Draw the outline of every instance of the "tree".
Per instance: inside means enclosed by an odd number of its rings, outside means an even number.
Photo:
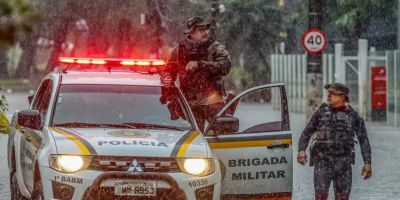
[[[18,36],[22,34],[22,33],[31,32],[32,28],[31,25],[34,20],[37,19],[37,15],[33,10],[30,4],[25,0],[0,0],[0,54],[1,60],[5,61],[6,58],[4,50],[16,43]],[[5,77],[7,74],[7,67],[6,62],[2,62],[0,66],[0,77]]]
[[[51,39],[54,44],[50,61],[47,71],[52,70],[56,64],[57,58],[63,50],[62,47],[70,35],[77,32],[77,28],[76,23],[82,20],[86,22],[88,29],[86,34],[88,34],[87,41],[87,53],[91,56],[104,56],[111,52],[121,55],[121,51],[126,52],[133,49],[131,45],[138,45],[140,41],[131,41],[129,37],[142,39],[150,33],[155,28],[150,25],[139,24],[139,20],[142,13],[147,14],[146,1],[140,0],[95,0],[87,1],[65,0],[31,0],[36,2],[36,8],[38,12],[43,13],[42,20],[35,24],[34,29],[34,33],[28,37],[21,38],[21,42],[24,52],[19,71],[21,76],[28,76],[33,63],[34,51],[38,38],[43,37]],[[122,49],[120,45],[121,41],[125,45]],[[74,49],[82,48],[75,45]],[[154,1],[161,5],[161,1]],[[77,56],[89,56],[87,55],[74,55]],[[142,46],[142,50],[147,47]],[[131,26],[130,29],[127,25]]]
[[[71,0],[31,0],[32,6],[36,11],[38,13],[40,13],[40,19],[36,21],[32,24],[32,33],[28,35],[24,35],[21,37],[19,37],[19,42],[21,47],[23,51],[20,63],[18,68],[17,75],[19,77],[29,77],[34,61],[35,50],[38,39],[40,37],[50,38],[54,40],[54,38],[60,38],[57,33],[65,31],[65,23],[66,19],[73,14],[70,9]],[[57,51],[58,44],[55,43],[54,47]]]
[[[276,46],[282,39],[279,35],[280,32],[284,31],[284,13],[279,9],[274,1],[254,0],[247,1],[243,0],[227,0],[223,2],[226,8],[226,12],[222,14],[221,18],[217,26],[217,33],[231,52],[231,56],[237,67],[239,65],[241,57],[243,61],[243,66],[251,75],[252,83],[251,83],[251,79],[249,84],[253,84],[256,82],[269,82],[270,77],[269,62],[269,55],[273,53]]]
[[[37,17],[30,4],[25,0],[0,0],[0,18],[1,16],[0,25],[0,48],[6,48],[12,46],[16,41],[19,34],[25,32],[30,32],[32,29],[31,24]]]
[[[324,14],[323,19],[324,29],[331,43],[336,43],[338,42],[347,44],[346,48],[351,49],[356,47],[357,39],[361,38],[368,39],[370,44],[380,49],[391,49],[396,48],[396,40],[397,22],[397,8],[398,0],[365,0],[361,2],[357,0],[324,0]],[[304,31],[306,26],[307,8],[308,0],[302,0],[302,4],[300,8],[298,17],[295,20],[294,26],[300,27],[297,28]],[[300,41],[299,34],[297,41]]]
[[[339,29],[343,30],[342,33],[351,35],[352,32],[354,38],[364,38],[368,39],[371,45],[375,46],[379,49],[391,49],[396,48],[397,23],[392,23],[397,21],[397,0],[366,0],[361,3],[358,1],[342,0],[338,0],[337,4],[339,8],[335,22],[335,24]]]
[[[23,0],[14,0],[10,1],[2,0],[0,2],[0,53],[3,61],[5,57],[4,50],[12,45],[16,42],[18,35],[24,32],[31,32],[31,22],[36,18],[36,14],[33,11],[29,3]],[[0,112],[6,112],[8,104],[7,103],[4,95],[0,95]],[[7,75],[7,65],[3,63],[0,67],[0,77],[3,77]]]

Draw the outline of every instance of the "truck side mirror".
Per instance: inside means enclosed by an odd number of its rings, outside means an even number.
[[[23,127],[25,127],[36,130],[41,130],[42,128],[41,121],[41,117],[39,111],[35,110],[23,110],[19,112],[18,113],[17,120],[19,125]]]

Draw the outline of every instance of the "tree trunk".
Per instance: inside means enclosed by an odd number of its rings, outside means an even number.
[[[37,38],[38,37],[34,34],[30,34],[25,36],[20,43],[23,51],[17,72],[16,73],[17,77],[24,78],[25,78],[29,77],[32,67],[34,67],[33,64],[34,56],[35,52],[34,52],[36,44]]]
[[[6,78],[8,77],[7,62],[8,61],[7,56],[5,50],[1,50],[0,53],[0,78]]]

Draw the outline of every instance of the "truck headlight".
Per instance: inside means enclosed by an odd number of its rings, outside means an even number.
[[[68,173],[76,172],[85,169],[90,165],[92,157],[90,156],[69,155],[50,155],[49,159],[50,165],[50,167],[58,171]]]
[[[178,158],[177,160],[181,170],[187,173],[198,176],[205,176],[210,174],[214,172],[215,167],[214,166],[214,160],[212,159],[192,158]]]

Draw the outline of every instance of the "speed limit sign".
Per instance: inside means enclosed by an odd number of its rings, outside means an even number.
[[[303,34],[302,38],[302,42],[303,46],[308,53],[312,53],[317,54],[322,52],[326,47],[327,43],[327,39],[325,33],[323,32],[319,29],[314,28],[309,30]]]

